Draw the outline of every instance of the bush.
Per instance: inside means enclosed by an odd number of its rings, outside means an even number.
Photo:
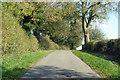
[[[92,41],[82,47],[85,48],[83,49],[90,51],[94,51],[95,46],[94,48],[95,45],[93,45],[97,42],[94,41]]]
[[[30,38],[29,38],[25,30],[21,28],[23,27],[21,26],[20,26],[18,21],[17,20],[10,12],[5,12],[7,13],[3,13],[2,16],[2,52],[3,56],[5,54],[22,53],[27,52],[33,50],[31,51],[36,51],[38,48],[38,43],[36,39],[32,34]]]
[[[120,56],[119,50],[120,52],[120,39],[112,39],[110,40],[105,40],[93,41],[89,42],[85,45],[83,45],[83,50],[85,50],[95,52],[105,53],[113,56],[114,54],[115,56],[119,54]]]
[[[101,40],[103,41],[99,41],[95,43],[94,47],[94,51],[101,52],[105,52],[107,48],[107,43],[106,45],[107,41],[105,40]]]
[[[117,41],[119,40],[115,39],[117,40],[111,39],[112,40],[108,41],[107,46],[107,52],[109,52],[109,54],[113,54],[117,53],[118,50],[117,45]]]
[[[45,35],[47,36],[41,36],[40,43],[40,48],[43,50],[53,50],[60,49],[60,47],[55,43],[51,40],[50,40],[49,36]]]
[[[85,45],[82,45],[82,48],[85,50],[90,51],[94,51],[95,49],[95,44],[100,40],[94,40],[90,42]]]
[[[34,35],[30,35],[30,51],[37,51],[39,48],[38,40],[37,39]]]
[[[118,39],[117,42],[117,47],[119,53],[120,51],[120,39]],[[120,56],[120,53],[119,54]]]
[[[117,49],[116,54],[120,62],[120,39],[118,39],[117,42]]]
[[[70,48],[64,45],[61,45],[60,48],[60,50],[70,50]]]

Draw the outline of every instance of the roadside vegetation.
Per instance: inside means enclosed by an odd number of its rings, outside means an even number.
[[[91,41],[91,39],[94,39],[94,41],[96,36],[100,35],[98,39],[96,40],[100,39],[105,36],[98,30],[90,29],[90,25],[92,28],[93,26],[92,22],[97,21],[101,22],[108,18],[108,14],[109,12],[116,11],[116,7],[114,3],[110,3],[108,2],[104,3],[100,2],[81,2],[71,3],[67,3],[59,2],[61,3],[53,2],[48,3],[42,2],[17,2],[19,3],[11,2],[6,2],[2,3],[2,55],[11,54],[16,54],[20,53],[29,52],[40,50],[44,50],[67,49],[75,49],[81,45],[82,45],[82,41],[84,37],[85,43],[89,42],[89,36]],[[46,41],[48,45],[42,43]],[[98,34],[96,35],[96,31]]]
[[[81,59],[93,69],[98,73],[104,78],[115,80],[118,80],[118,68],[119,66],[116,62],[107,60],[105,57],[105,55],[103,55],[87,52],[75,50],[72,50],[73,53]],[[120,80],[120,75],[119,78]]]
[[[54,51],[55,50],[48,50],[44,51],[32,52],[21,54],[20,54],[12,56],[6,56],[2,57],[3,61],[2,62],[2,78],[5,79],[17,78],[20,77],[21,73],[22,74],[28,69],[36,62],[42,58],[46,56],[50,53]]]
[[[85,45],[83,45],[83,49],[82,50],[93,52],[98,54],[102,54],[107,56],[110,60],[114,61],[120,64],[119,60],[120,54],[120,39],[111,39],[109,40],[94,40],[89,42]]]
[[[60,3],[54,2],[47,3],[45,2],[16,2],[18,3],[12,2],[5,2],[1,4],[2,6],[2,46],[0,43],[0,47],[2,50],[3,66],[2,64],[3,74],[3,78],[16,78],[28,68],[31,64],[35,62],[49,53],[53,52],[51,51],[41,51],[44,50],[66,50],[71,49],[71,50],[75,49],[81,45],[82,45],[82,41],[84,37],[85,43],[84,49],[87,50],[87,48],[97,48],[101,47],[99,51],[104,51],[105,48],[106,50],[106,46],[103,44],[107,45],[102,41],[98,43],[97,42],[97,47],[93,45],[94,46],[85,46],[92,40],[102,40],[104,37],[103,33],[98,29],[89,28],[91,27],[89,26],[94,27],[93,26],[92,22],[96,21],[103,22],[108,17],[108,13],[117,10],[113,10],[117,8],[112,6],[116,4],[105,2],[107,3],[97,2],[84,2],[68,3],[58,2]],[[110,45],[108,50],[111,50],[110,54],[112,51],[116,51],[116,47],[117,43],[113,40],[114,41],[107,43]],[[81,55],[85,57],[90,56],[90,58],[100,59],[100,61],[93,64],[95,64],[95,67],[102,60],[101,58],[97,58],[91,55],[91,56],[86,53],[82,55],[82,53],[80,53]],[[116,76],[116,72],[112,72],[109,68],[110,72],[103,69],[106,72],[102,75],[113,76],[111,77]],[[115,70],[116,71],[116,64],[114,64],[113,71]],[[100,69],[105,66],[102,66]],[[77,51],[72,51],[75,52]],[[110,62],[105,62],[108,63]]]

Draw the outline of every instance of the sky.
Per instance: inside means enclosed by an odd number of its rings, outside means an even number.
[[[107,20],[103,23],[101,24],[97,22],[93,24],[96,24],[98,27],[99,25],[99,27],[104,34],[106,35],[105,38],[108,39],[117,39],[118,37],[118,13],[112,12],[113,13],[109,13],[109,15],[108,20]],[[111,1],[117,2],[120,0],[112,0]],[[79,0],[73,0],[77,2]],[[95,0],[95,1],[96,1],[97,0]],[[119,16],[119,18],[120,18],[120,17]],[[120,22],[120,19],[119,20]],[[119,37],[120,39],[120,36]]]
[[[97,22],[93,24],[97,25],[106,36],[105,35],[106,39],[117,39],[118,37],[118,13],[109,13],[109,16],[107,20],[102,24],[101,24],[98,22]],[[75,49],[80,50],[82,49],[82,46],[80,46]],[[84,43],[84,39],[82,43],[83,45]],[[120,17],[119,16],[119,18],[120,18]],[[120,19],[119,20],[120,22]],[[120,39],[120,36],[119,37]]]
[[[118,13],[109,13],[109,15],[108,20],[107,20],[102,24],[101,24],[98,22],[94,23],[98,26],[99,26],[99,27],[106,36],[104,36],[108,39],[117,39],[118,37]]]

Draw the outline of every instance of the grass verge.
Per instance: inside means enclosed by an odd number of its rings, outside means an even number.
[[[42,51],[27,53],[21,54],[10,57],[5,56],[1,58],[3,59],[2,63],[2,78],[5,79],[5,78],[8,79],[13,78],[17,78],[28,69],[31,65],[47,55],[52,52],[54,51],[52,50],[48,50],[46,51]]]
[[[73,53],[80,58],[93,69],[97,72],[101,74],[100,75],[104,78],[110,79],[113,80],[120,80],[120,77],[118,77],[118,67],[119,67],[117,63],[113,62],[112,62],[101,57],[95,56],[98,54],[94,55],[87,52],[75,50],[72,50]]]

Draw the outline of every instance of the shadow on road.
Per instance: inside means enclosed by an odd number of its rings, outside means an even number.
[[[50,66],[39,66],[31,68],[31,70],[30,70],[23,75],[22,78],[100,78],[93,73],[90,73],[76,72],[74,70],[62,69],[58,67]]]

